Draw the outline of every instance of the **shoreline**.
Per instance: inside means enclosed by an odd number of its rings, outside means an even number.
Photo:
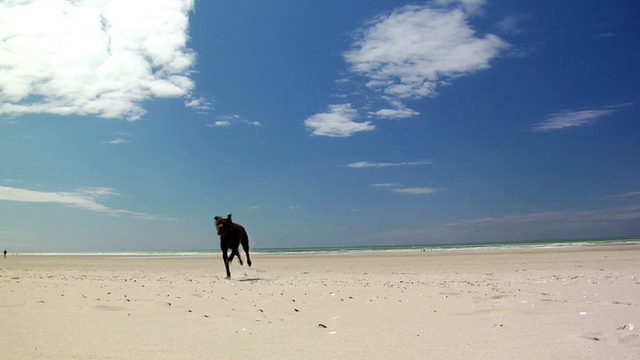
[[[564,249],[617,246],[640,246],[640,238],[633,237],[625,238],[608,238],[563,240],[543,242],[538,242],[484,243],[450,244],[382,246],[330,247],[294,248],[253,248],[250,253],[258,255],[295,255],[350,254],[401,253],[426,252],[430,253],[466,251],[508,251],[534,249]],[[222,254],[219,249],[207,249],[203,250],[174,250],[116,251],[89,251],[67,252],[46,252],[38,251],[12,252],[7,256],[88,256],[139,257],[166,257],[170,256],[177,257],[184,257],[213,256]]]
[[[515,253],[540,252],[569,252],[611,250],[627,250],[633,248],[640,248],[640,242],[633,241],[631,242],[611,244],[607,243],[602,243],[585,245],[581,244],[557,246],[512,246],[439,249],[411,249],[360,251],[356,250],[338,251],[308,251],[286,252],[251,250],[251,257],[285,257],[364,256],[404,255],[421,254],[483,254],[511,252]],[[93,252],[85,253],[81,252],[73,253],[66,252],[36,253],[25,252],[21,253],[11,253],[7,255],[6,259],[22,257],[79,258],[120,258],[124,259],[169,258],[209,258],[222,256],[220,251],[193,252],[179,252],[169,251],[162,253],[150,251],[149,253],[143,252]],[[240,253],[244,257],[244,251]]]

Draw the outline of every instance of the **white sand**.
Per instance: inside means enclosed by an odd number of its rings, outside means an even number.
[[[254,255],[254,268],[232,264],[232,280],[225,280],[223,262],[219,257],[147,258],[11,256],[0,261],[0,359],[640,359],[640,329],[627,329],[640,326],[640,246],[631,246],[572,249],[480,252],[404,253],[368,255],[326,255],[300,256]]]

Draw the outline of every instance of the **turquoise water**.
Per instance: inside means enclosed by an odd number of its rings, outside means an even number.
[[[619,238],[576,239],[545,241],[512,242],[504,243],[478,243],[456,244],[434,244],[412,245],[331,247],[285,248],[260,248],[252,249],[251,252],[257,254],[292,255],[297,254],[343,254],[419,252],[424,251],[431,252],[469,250],[510,250],[544,248],[557,248],[616,245],[640,245],[640,237]],[[174,250],[152,251],[93,251],[71,252],[22,252],[17,255],[88,256],[198,256],[219,255],[220,251],[216,249],[205,249],[201,250]]]

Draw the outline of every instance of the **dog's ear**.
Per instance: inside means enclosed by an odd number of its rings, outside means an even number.
[[[214,220],[217,221],[222,218],[220,216],[216,216],[215,215]]]
[[[228,214],[227,219],[227,220],[231,222],[232,220],[232,214]]]

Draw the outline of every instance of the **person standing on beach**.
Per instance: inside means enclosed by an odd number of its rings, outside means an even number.
[[[7,251],[5,248],[4,253],[4,258],[8,257],[7,256]]]

